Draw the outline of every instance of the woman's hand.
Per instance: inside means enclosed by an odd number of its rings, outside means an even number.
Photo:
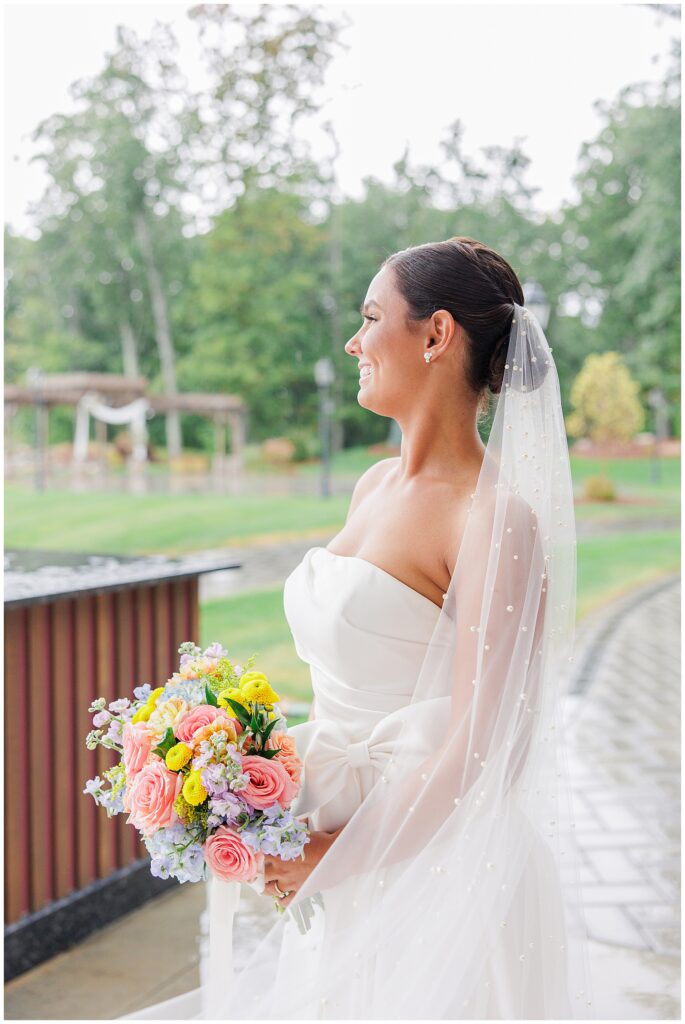
[[[334,832],[316,831],[309,832],[309,841],[303,848],[304,859],[300,857],[287,861],[275,856],[264,856],[264,894],[277,899],[284,908],[289,904],[308,876],[330,847],[342,830],[342,826]],[[276,889],[276,882],[282,892],[289,892],[289,896],[281,898]]]

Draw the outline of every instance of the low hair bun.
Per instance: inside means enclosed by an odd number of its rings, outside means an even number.
[[[511,332],[511,328],[509,325],[497,341],[490,357],[489,370],[487,385],[490,391],[494,394],[500,394],[503,385],[504,373]]]
[[[523,288],[513,268],[500,254],[484,243],[467,236],[454,236],[446,240],[416,245],[399,251],[386,258],[381,266],[391,266],[399,289],[407,304],[409,321],[424,321],[440,308],[449,311],[466,334],[468,346],[464,370],[466,383],[479,398],[479,418],[487,413],[490,393],[497,394],[501,391],[510,331],[516,303],[524,305]]]

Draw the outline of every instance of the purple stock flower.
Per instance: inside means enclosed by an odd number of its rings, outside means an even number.
[[[227,653],[220,642],[214,642],[204,650],[204,656],[220,658],[227,655]]]
[[[113,719],[107,732],[104,738],[111,740],[117,743],[121,743],[123,740],[123,726],[121,722],[116,719]]]
[[[237,820],[240,814],[250,810],[248,806],[244,800],[235,794],[227,790],[214,796],[210,800],[210,809],[213,815],[217,815],[229,822]]]

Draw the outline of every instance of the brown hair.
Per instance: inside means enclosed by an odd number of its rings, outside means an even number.
[[[505,362],[515,302],[523,306],[524,298],[521,283],[511,266],[501,255],[485,244],[466,236],[455,236],[447,240],[416,245],[392,254],[381,265],[392,267],[400,291],[409,306],[408,320],[420,321],[428,318],[439,309],[447,309],[466,332],[470,344],[466,364],[466,380],[473,391],[482,396],[479,406],[479,417],[487,412],[490,394],[498,394],[502,387]]]

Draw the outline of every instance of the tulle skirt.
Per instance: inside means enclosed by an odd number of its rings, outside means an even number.
[[[567,929],[559,877],[551,852],[517,807],[506,827],[530,830],[528,852],[513,892],[478,889],[468,859],[468,844],[445,851],[439,866],[445,879],[441,897],[436,883],[421,885],[427,869],[413,862],[402,862],[387,870],[383,890],[370,877],[353,876],[308,902],[306,922],[296,908],[275,920],[241,970],[233,972],[229,935],[225,926],[239,905],[240,884],[211,882],[208,886],[211,950],[202,967],[203,984],[190,992],[128,1015],[128,1019],[435,1019],[431,1006],[441,1019],[572,1019],[579,1016],[584,994],[567,991]],[[406,901],[405,925],[402,934],[387,932],[386,916],[397,922],[397,899]],[[470,920],[453,918],[467,907],[474,908]],[[355,957],[355,936],[359,939],[359,957]],[[479,824],[469,826],[473,837]]]

